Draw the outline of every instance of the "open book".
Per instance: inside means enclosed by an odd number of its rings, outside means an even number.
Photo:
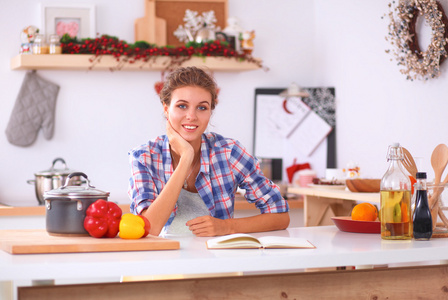
[[[254,248],[316,248],[308,240],[301,238],[286,237],[268,236],[257,238],[251,235],[247,234],[233,234],[224,236],[210,239],[206,242],[208,249],[234,249],[241,248],[245,249]]]

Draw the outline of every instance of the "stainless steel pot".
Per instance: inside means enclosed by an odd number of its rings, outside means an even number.
[[[35,191],[36,197],[40,205],[44,205],[44,192],[55,189],[61,187],[66,180],[68,175],[76,171],[68,169],[65,160],[62,158],[55,158],[52,163],[51,168],[34,174],[36,179],[32,180],[28,180],[27,183],[35,185]],[[78,186],[82,183],[79,176],[71,178],[70,185]],[[57,169],[55,166],[57,162],[62,163],[62,168]]]
[[[87,175],[81,172],[76,172],[68,175],[65,184],[59,188],[44,193],[44,197],[46,208],[46,230],[50,235],[77,236],[88,235],[88,233],[84,228],[84,220],[87,208],[98,199],[108,200],[109,192],[102,191],[97,189],[91,185]],[[87,186],[69,186],[70,179],[83,176],[86,180]]]

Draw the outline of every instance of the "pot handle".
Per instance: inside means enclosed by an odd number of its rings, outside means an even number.
[[[56,162],[60,161],[62,163],[65,170],[67,169],[66,163],[64,159],[62,158],[55,158],[52,163],[52,165],[50,169],[51,171],[54,170],[54,165],[55,167]]]
[[[72,172],[74,173],[70,173],[67,177],[65,183],[61,188],[62,189],[66,188],[68,185],[71,178],[76,176],[83,177],[86,179],[87,183],[87,188],[96,188],[90,184],[90,180],[89,180],[87,175],[85,173],[81,172]]]

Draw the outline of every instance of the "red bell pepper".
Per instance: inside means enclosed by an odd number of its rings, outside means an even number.
[[[87,208],[86,212],[86,216],[84,220],[84,227],[89,234],[94,237],[98,238],[105,237],[110,238],[114,238],[118,234],[119,230],[119,226],[122,214],[122,210],[117,204],[101,199],[99,199],[93,203]]]

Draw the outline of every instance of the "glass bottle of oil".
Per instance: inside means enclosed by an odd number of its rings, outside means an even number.
[[[415,240],[429,240],[431,237],[433,232],[432,227],[432,218],[428,203],[426,181],[426,172],[419,172],[416,174],[415,195],[415,209],[413,213],[413,235]]]
[[[411,183],[409,177],[405,173],[402,166],[403,154],[402,149],[399,143],[394,143],[388,147],[387,161],[389,162],[389,166],[381,181],[381,185],[380,192],[381,196],[380,211],[379,217],[381,222],[381,235],[382,239],[391,240],[407,240],[412,238],[411,198]]]

